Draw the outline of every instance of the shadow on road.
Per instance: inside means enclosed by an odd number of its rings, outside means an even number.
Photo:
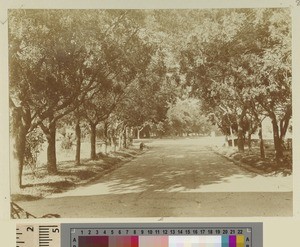
[[[38,215],[42,215],[49,212],[59,213],[63,217],[160,217],[231,216],[292,216],[292,194],[291,190],[273,191],[274,185],[277,189],[279,183],[271,184],[271,191],[257,190],[255,189],[267,186],[264,182],[266,178],[242,169],[226,159],[206,148],[206,144],[205,140],[171,140],[153,141],[149,150],[142,155],[98,179],[91,184],[59,194],[54,194],[50,197],[35,201],[19,202],[23,208]],[[237,191],[231,189],[235,186],[242,188]],[[216,190],[216,186],[220,188],[226,187],[223,191]],[[211,190],[205,190],[209,186]],[[251,187],[252,191],[247,189]]]
[[[174,141],[170,140],[153,142],[152,147],[145,155],[130,162],[105,178],[100,182],[108,181],[109,193],[124,193],[124,191],[159,191],[172,192],[189,190],[198,188],[205,185],[225,183],[227,178],[234,176],[249,177],[254,177],[255,174],[247,172],[226,159],[216,155],[205,147],[204,143],[194,140]]]

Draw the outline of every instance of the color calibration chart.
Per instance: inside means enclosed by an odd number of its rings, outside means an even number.
[[[114,224],[62,224],[62,246],[79,247],[262,247],[262,223],[146,223]]]

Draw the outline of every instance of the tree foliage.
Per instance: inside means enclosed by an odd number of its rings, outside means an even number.
[[[279,161],[282,157],[283,141],[291,115],[291,32],[289,10],[285,9],[241,9],[237,10],[217,10],[198,27],[195,35],[191,36],[185,48],[182,52],[181,65],[181,70],[186,76],[187,85],[192,87],[192,94],[203,99],[208,112],[215,115],[219,122],[223,121],[224,117],[230,115],[236,116],[237,131],[239,143],[239,150],[243,151],[245,132],[243,125],[248,115],[256,115],[255,120],[262,119],[257,115],[265,115],[272,119],[276,156]]]
[[[76,126],[77,148],[80,144],[81,122],[86,121],[90,127],[92,158],[96,158],[95,142],[97,125],[102,122],[106,140],[124,137],[134,129],[140,130],[146,126],[158,133],[206,133],[209,129],[207,119],[218,126],[225,134],[237,134],[239,151],[243,151],[246,134],[251,137],[266,116],[272,121],[276,157],[279,163],[283,156],[284,140],[292,116],[291,89],[291,21],[289,9],[277,9],[223,9],[201,10],[9,10],[9,61],[10,99],[12,135],[15,139],[15,155],[18,159],[19,183],[20,187],[25,157],[28,150],[28,140],[32,140],[32,131],[42,131],[48,143],[48,155],[47,168],[50,173],[55,173],[57,169],[55,140],[57,128],[68,121]],[[80,164],[80,148],[75,158]]]

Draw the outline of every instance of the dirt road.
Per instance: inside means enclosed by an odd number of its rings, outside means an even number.
[[[245,170],[206,148],[210,138],[202,138],[200,139],[165,140],[158,140],[147,144],[150,148],[144,154],[111,173],[104,176],[93,184],[60,194],[54,194],[50,197],[41,200],[19,203],[24,209],[36,215],[41,215],[49,213],[56,213],[64,217],[164,217],[243,216],[292,216],[292,177],[264,177]]]

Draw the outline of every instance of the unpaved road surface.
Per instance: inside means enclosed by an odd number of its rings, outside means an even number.
[[[216,217],[231,216],[292,216],[292,177],[265,177],[248,171],[236,165],[207,148],[210,138],[200,138],[198,139],[163,140],[152,141],[148,144],[149,148],[145,153],[102,178],[92,184],[59,194],[55,194],[45,199],[17,203],[24,209],[38,216],[54,212],[64,218],[79,217],[183,217],[199,217],[212,216]]]

